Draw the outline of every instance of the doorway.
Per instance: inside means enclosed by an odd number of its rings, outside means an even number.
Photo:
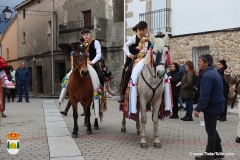
[[[43,93],[43,87],[42,72],[42,66],[36,66],[36,93]]]

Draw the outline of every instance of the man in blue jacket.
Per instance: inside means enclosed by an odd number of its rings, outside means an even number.
[[[225,157],[221,155],[222,151],[221,140],[219,135],[216,129],[217,121],[218,116],[224,111],[224,101],[225,101],[223,93],[223,83],[222,78],[219,73],[215,70],[213,66],[212,67],[213,60],[212,56],[208,54],[205,54],[200,56],[198,62],[199,67],[202,71],[201,75],[200,90],[200,98],[197,107],[195,108],[194,115],[199,118],[199,112],[203,112],[204,115],[205,127],[208,137],[208,141],[207,144],[206,149],[203,155],[195,158],[197,160],[213,160],[215,156],[215,158],[221,158]]]
[[[31,76],[29,69],[25,67],[25,63],[21,61],[20,66],[16,71],[15,76],[16,82],[17,80],[18,86],[19,100],[16,102],[22,102],[22,87],[24,87],[25,97],[26,102],[29,103],[28,88],[28,82],[30,78],[30,74]]]

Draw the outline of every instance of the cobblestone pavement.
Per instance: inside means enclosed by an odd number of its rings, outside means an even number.
[[[203,120],[203,115],[201,114],[199,118],[194,117],[194,121],[190,122],[185,122],[178,119],[171,119],[167,118],[163,121],[159,121],[159,134],[161,142],[161,149],[155,149],[153,145],[153,125],[151,119],[151,112],[148,112],[148,120],[146,128],[146,132],[148,147],[147,149],[140,148],[139,140],[140,139],[136,132],[135,122],[131,120],[127,120],[127,132],[122,134],[121,130],[122,112],[120,112],[117,101],[109,100],[108,103],[108,111],[105,112],[103,121],[100,125],[100,130],[94,130],[92,135],[86,135],[86,129],[83,125],[83,117],[79,116],[79,134],[75,140],[80,149],[85,160],[99,159],[110,160],[135,160],[139,159],[144,160],[153,160],[157,159],[172,160],[184,159],[182,160],[195,159],[194,153],[201,153],[205,150],[207,135],[205,131],[205,127],[199,126],[199,121]],[[217,129],[222,139],[222,144],[224,153],[233,153],[235,156],[225,156],[224,160],[233,159],[240,159],[240,144],[234,142],[236,137],[236,130],[239,119],[237,115],[227,115],[227,122],[218,122]],[[68,116],[64,117],[66,123],[71,133],[72,132],[73,124],[72,109],[70,109]],[[178,115],[182,118],[185,114],[185,111],[181,110]],[[79,115],[82,113],[82,108],[79,103]],[[65,101],[61,110],[63,110],[66,105],[67,101]],[[94,121],[94,118],[92,115],[91,119],[92,125]]]
[[[6,103],[6,111],[4,112],[7,116],[6,118],[2,118],[2,124],[0,127],[0,136],[2,143],[0,146],[0,160],[10,159],[21,160],[28,160],[32,159],[37,160],[37,159],[42,160],[49,159],[49,154],[48,143],[46,133],[46,128],[44,118],[42,103],[43,99],[30,98],[30,103],[23,102],[19,103],[16,102]],[[7,150],[7,144],[6,146],[7,138],[7,134],[13,131],[17,131],[20,135],[20,150],[18,154],[14,155],[10,155]]]
[[[167,118],[163,121],[159,121],[159,134],[162,146],[160,150],[153,147],[153,125],[151,121],[151,112],[148,112],[148,120],[146,128],[146,133],[148,145],[147,149],[140,148],[139,142],[140,138],[136,133],[135,122],[131,120],[127,120],[127,132],[122,134],[121,129],[122,114],[119,110],[117,101],[113,100],[108,100],[108,111],[105,112],[103,121],[100,125],[100,130],[94,130],[92,135],[86,135],[86,129],[83,125],[83,117],[80,116],[82,109],[81,105],[79,105],[79,121],[79,135],[75,140],[85,160],[90,160],[94,159],[99,160],[136,160],[134,159],[149,160],[161,159],[168,160],[173,160],[184,159],[182,160],[194,159],[195,156],[191,154],[204,152],[205,148],[207,136],[204,127],[199,126],[199,121],[204,119],[202,113],[198,119],[194,117],[194,121],[190,122],[184,122],[179,119],[171,119]],[[2,118],[2,124],[0,127],[0,136],[2,143],[0,146],[0,160],[5,159],[27,160],[30,159],[48,159],[50,157],[43,111],[42,102],[48,99],[35,98],[31,98],[29,103],[21,102],[23,103],[7,103],[6,112],[7,118]],[[240,159],[240,144],[234,142],[236,137],[236,129],[239,119],[237,115],[227,115],[227,122],[218,122],[217,129],[222,139],[222,142],[224,153],[234,153],[234,156],[225,156],[224,160],[233,159]],[[6,143],[7,139],[6,134],[12,131],[20,132],[20,150],[18,154],[13,156],[8,153],[6,147]],[[72,110],[70,109],[68,116],[63,117],[70,132],[72,132],[73,124]],[[67,102],[66,99],[60,110],[64,110]],[[180,111],[179,113],[180,117],[184,117],[185,111]],[[94,121],[94,118],[92,115],[91,119],[92,125]],[[57,105],[57,99],[54,99],[56,103]]]

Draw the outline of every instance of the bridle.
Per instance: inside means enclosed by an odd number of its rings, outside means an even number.
[[[154,55],[156,55],[156,61],[155,63],[153,58],[153,64],[155,75],[153,75],[149,67],[149,65],[147,65],[148,70],[153,78],[157,78],[156,73],[156,67],[159,65],[164,65],[166,64],[161,62],[162,54],[164,53],[159,53],[157,54],[153,52]],[[151,98],[147,104],[151,103],[152,100],[154,96],[157,89],[163,81],[163,78],[161,78],[161,79],[157,86],[154,88],[150,85],[144,77],[143,73],[142,72],[141,70],[141,76],[144,81],[151,90],[152,90],[153,94]],[[151,48],[153,48],[153,45],[151,45]]]
[[[85,62],[78,65],[74,62],[73,63],[73,64],[75,67],[72,72],[76,70],[78,68],[85,64],[87,67],[87,63],[85,63]],[[80,53],[81,53],[81,52],[80,51]]]

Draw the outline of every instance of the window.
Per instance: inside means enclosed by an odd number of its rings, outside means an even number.
[[[49,21],[48,24],[48,30],[47,34],[50,35],[51,33],[51,21]]]
[[[7,59],[9,59],[9,48],[7,48]]]
[[[23,19],[25,19],[25,9],[23,9]]]
[[[27,43],[26,42],[26,33],[24,31],[23,36],[23,44]]]
[[[55,81],[57,82],[61,82],[64,77],[66,74],[65,65],[65,61],[63,60],[56,60],[55,63]]]
[[[200,55],[209,54],[210,54],[210,46],[201,46],[199,47],[193,47],[192,49],[193,57],[193,61],[194,67],[197,71],[198,67],[198,59]]]

